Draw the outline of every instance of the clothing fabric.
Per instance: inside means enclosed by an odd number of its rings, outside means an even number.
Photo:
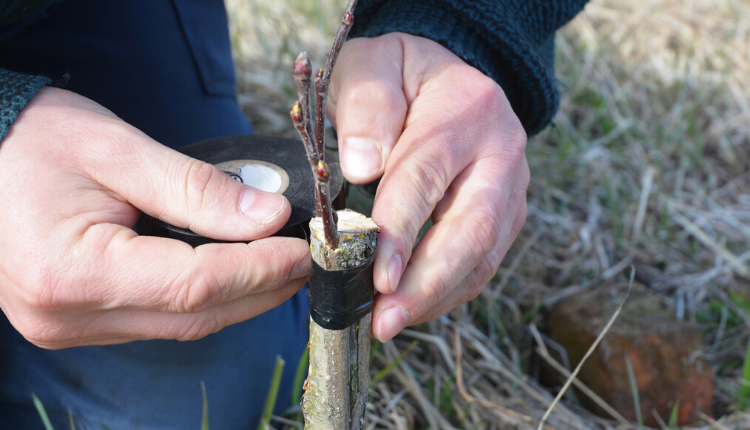
[[[253,132],[237,104],[226,13],[221,0],[25,0],[0,0],[0,146],[13,121],[39,88],[68,74],[71,78],[66,88],[96,101],[159,142],[174,148],[209,138]],[[267,313],[195,342],[157,341],[45,351],[30,344],[0,314],[0,430],[43,428],[30,399],[33,391],[44,404],[56,429],[67,428],[67,410],[72,411],[78,429],[125,428],[173,429],[198,428],[202,401],[200,382],[206,383],[211,428],[244,429],[257,425],[276,355],[281,355],[287,363],[279,395],[278,412],[290,403],[293,372],[307,342],[308,301],[304,290],[288,302]],[[372,36],[398,31],[434,39],[501,84],[528,133],[533,134],[548,124],[557,108],[558,94],[553,74],[554,32],[584,6],[584,0],[360,0],[351,37]]]
[[[27,75],[12,71],[0,68],[0,104],[3,108],[0,111],[0,141],[3,140],[9,131],[11,125],[15,120],[20,112],[28,103],[36,92],[45,85],[49,84],[51,80],[45,76],[35,75]]]
[[[357,7],[352,37],[372,37],[393,32],[402,32],[431,39],[443,45],[468,63],[492,78],[502,87],[528,135],[535,135],[549,125],[559,106],[559,93],[554,73],[554,33],[583,9],[589,0],[365,0]]]

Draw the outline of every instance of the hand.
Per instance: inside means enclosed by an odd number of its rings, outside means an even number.
[[[174,240],[138,236],[132,229],[141,211],[180,227],[220,240],[252,240],[269,236],[284,225],[292,209],[284,197],[258,191],[230,179],[216,168],[162,146],[90,100],[66,91],[47,87],[39,92],[13,125],[10,133],[0,144],[0,259],[0,306],[16,329],[27,339],[40,347],[52,349],[91,344],[110,344],[142,339],[197,339],[230,325],[253,317],[284,302],[303,286],[309,271],[309,249],[303,240],[280,238],[263,239],[249,244],[211,244],[195,248]]]
[[[414,36],[396,33],[372,39],[356,39],[345,44],[333,74],[328,114],[338,132],[344,176],[353,183],[368,183],[383,175],[375,201],[372,217],[381,227],[375,264],[375,287],[381,294],[376,299],[373,316],[373,334],[381,341],[388,341],[406,326],[428,321],[479,295],[485,285],[494,275],[505,254],[523,226],[526,216],[526,192],[530,178],[525,153],[526,135],[501,88],[487,77],[435,42]],[[434,224],[412,251],[419,229],[431,217]]]

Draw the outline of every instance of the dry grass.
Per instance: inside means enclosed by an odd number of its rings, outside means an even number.
[[[552,128],[529,141],[528,156],[532,171],[528,223],[497,275],[478,300],[466,306],[460,325],[461,346],[455,345],[456,316],[441,318],[376,348],[373,375],[395,360],[417,339],[417,345],[382,380],[372,385],[369,425],[384,428],[534,428],[555,394],[541,388],[533,378],[536,325],[543,327],[546,310],[573,292],[601,286],[607,279],[616,284],[626,281],[621,269],[633,264],[637,269],[637,280],[659,293],[679,317],[701,323],[709,346],[707,356],[715,369],[716,425],[709,416],[695,421],[706,428],[750,429],[750,415],[735,411],[743,358],[750,333],[750,141],[750,27],[750,2],[739,0],[647,0],[636,2],[596,0],[558,38],[558,71],[564,102]],[[241,84],[241,103],[259,132],[295,136],[286,113],[294,97],[289,69],[298,51],[307,50],[315,61],[323,58],[344,3],[331,0],[227,0]],[[638,428],[634,425],[599,419],[568,401],[558,405],[547,424],[554,429]],[[456,365],[462,366],[462,394],[454,378]],[[460,364],[456,362],[455,346],[462,348]]]

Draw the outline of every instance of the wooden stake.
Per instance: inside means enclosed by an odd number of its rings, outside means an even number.
[[[329,430],[360,429],[364,428],[365,409],[368,399],[372,314],[369,312],[356,323],[343,330],[326,330],[311,319],[310,328],[310,368],[302,404],[306,430]],[[338,211],[338,230],[339,247],[335,250],[326,246],[322,219],[316,218],[310,222],[312,259],[323,268],[325,264],[331,264],[330,270],[363,268],[372,264],[375,256],[378,227],[372,220],[349,210]]]

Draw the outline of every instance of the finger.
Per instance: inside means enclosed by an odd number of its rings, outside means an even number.
[[[77,154],[79,167],[99,183],[108,188],[144,212],[168,223],[214,239],[234,241],[253,240],[269,236],[279,230],[286,223],[292,208],[283,196],[261,191],[233,180],[227,175],[212,165],[187,157],[152,140],[139,131],[114,118],[104,118],[93,132],[104,143]]]
[[[495,250],[490,255],[486,256],[474,270],[452,291],[437,304],[427,311],[420,317],[415,320],[410,322],[409,325],[417,325],[434,319],[449,312],[462,304],[472,300],[479,296],[486,286],[489,281],[494,277],[497,272],[498,267],[493,266],[493,262],[498,260],[493,253],[499,253],[501,262],[507,253],[509,248],[506,244],[514,243],[526,220],[526,205],[524,197],[524,202],[520,208],[512,225],[510,240],[500,242]]]
[[[492,277],[520,227],[516,221],[518,215],[525,219],[525,193],[504,191],[508,189],[525,189],[523,174],[516,180],[514,172],[524,168],[500,170],[501,174],[490,175],[485,167],[498,165],[493,160],[482,159],[469,167],[456,179],[447,198],[455,203],[440,216],[436,216],[436,222],[421,240],[415,249],[397,292],[390,296],[381,296],[375,310],[374,333],[381,340],[390,339],[408,324],[419,320],[455,291],[458,296],[469,296],[474,292],[462,290],[467,286],[476,287],[477,281],[465,283],[466,278],[471,278],[473,271],[484,283]],[[486,189],[477,184],[486,184]]]
[[[370,183],[382,175],[387,160],[403,129],[407,110],[407,101],[404,96],[402,72],[403,47],[396,36],[385,36],[377,40],[369,39],[355,39],[345,44],[333,75],[328,113],[338,134],[342,171],[349,181],[356,184]]]
[[[292,281],[279,289],[241,298],[209,308],[201,312],[189,314],[174,314],[125,309],[110,311],[101,311],[87,315],[81,315],[74,321],[54,321],[54,325],[64,327],[63,336],[53,341],[31,341],[37,346],[47,349],[61,349],[74,346],[91,345],[106,345],[153,339],[197,340],[231,325],[250,319],[280,305],[294,295],[304,286],[307,279],[303,278]]]
[[[402,263],[408,261],[412,246],[420,229],[436,207],[444,198],[450,184],[471,163],[486,157],[502,159],[497,153],[502,148],[512,148],[514,154],[522,153],[525,140],[523,130],[499,87],[482,75],[469,73],[462,65],[449,64],[444,76],[430,80],[422,86],[422,91],[410,106],[408,123],[391,156],[376,197],[372,217],[381,227],[375,267],[375,287],[382,293],[393,293],[398,287],[404,267]],[[496,175],[501,168],[514,167],[511,158],[487,173]],[[465,88],[456,93],[454,82],[460,81],[465,84]],[[485,121],[490,113],[495,121]],[[479,127],[473,127],[479,119],[483,119]],[[468,211],[467,206],[462,206],[459,211]],[[443,207],[454,207],[446,203]]]
[[[177,313],[194,313],[243,297],[270,291],[286,285],[293,280],[308,277],[310,268],[309,249],[305,241],[291,238],[270,238],[246,244],[208,244],[194,249],[185,243],[169,239],[140,236],[123,227],[111,224],[99,224],[89,227],[76,249],[84,250],[65,274],[60,274],[59,288],[66,288],[70,291],[50,291],[41,300],[48,308],[65,307],[79,307],[92,309],[130,309]],[[90,267],[98,267],[96,272],[91,272]]]
[[[306,279],[297,279],[278,289],[251,296],[244,297],[208,309],[198,314],[188,315],[160,315],[154,318],[153,323],[147,320],[143,320],[138,328],[143,335],[143,339],[174,339],[184,341],[197,340],[231,325],[247,320],[279,306],[299,291],[306,284]],[[161,323],[159,325],[153,324],[157,322]]]
[[[382,229],[378,237],[378,251],[374,265],[375,287],[380,293],[389,294],[395,292],[399,285],[405,266],[411,255],[412,247],[422,226],[430,216],[438,202],[444,197],[446,191],[458,172],[465,167],[467,156],[456,146],[444,145],[449,136],[436,136],[428,141],[417,133],[418,127],[406,129],[399,142],[410,141],[409,145],[396,148],[385,175],[381,181],[375,203],[372,216]]]

